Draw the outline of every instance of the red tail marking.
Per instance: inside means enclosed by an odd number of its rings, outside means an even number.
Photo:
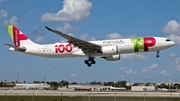
[[[13,25],[13,30],[14,42],[15,46],[19,47],[20,45],[20,40],[27,40],[28,39],[24,34],[20,34],[20,31],[14,26]]]

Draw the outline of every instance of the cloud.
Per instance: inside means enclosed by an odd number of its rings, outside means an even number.
[[[169,63],[170,65],[174,65],[174,69],[177,71],[180,71],[180,57],[178,57],[174,59],[174,61]]]
[[[8,12],[5,11],[7,10],[0,10],[0,20],[2,16],[3,17],[7,17],[8,16]]]
[[[58,12],[54,14],[50,13],[46,13],[42,15],[41,20],[42,22],[51,21],[60,21],[67,22],[82,21],[87,21],[89,19],[90,11],[92,8],[92,3],[87,0],[64,0],[63,5],[63,9]]]
[[[176,69],[174,70],[180,71],[180,65],[178,65],[174,67]]]
[[[13,64],[14,62],[10,60],[9,59],[8,64]]]
[[[119,39],[128,38],[132,38],[136,37],[136,35],[130,36],[124,36],[120,34],[119,35],[116,31],[116,33],[111,33],[106,35],[107,38],[110,39]]]
[[[166,37],[168,38],[175,42],[176,44],[180,44],[180,39],[179,41],[180,37],[180,21],[178,22],[175,20],[172,20],[170,21],[167,22],[167,25],[164,26],[162,32],[170,34]]]
[[[180,65],[180,57],[176,57],[178,58],[175,58],[173,62],[170,62],[171,65],[176,65],[174,66]]]
[[[121,74],[120,77],[124,78],[127,77],[123,74]]]
[[[43,41],[43,37],[41,36],[37,36],[35,40],[35,42],[40,43]]]
[[[118,69],[123,70],[127,70],[129,68],[121,67]]]
[[[179,41],[180,37],[180,36],[174,34],[170,34],[170,35],[166,37],[170,39],[173,41],[177,44],[180,44],[180,39]]]
[[[142,21],[144,22],[139,22],[139,24],[150,24],[150,22],[148,21]]]
[[[14,72],[13,70],[14,73],[18,73],[19,71],[17,68]]]
[[[31,14],[35,12],[35,9],[33,9],[33,10],[28,12],[28,14]]]
[[[162,70],[162,71],[157,72],[157,74],[160,74],[164,76],[170,76],[172,74],[168,73],[167,72],[166,70]],[[172,73],[173,73],[173,72],[172,71]]]
[[[119,75],[122,77],[123,77],[123,78],[128,76],[129,77],[133,77],[137,76],[136,70],[135,72],[132,68],[130,68],[120,67],[122,68],[118,68],[123,71],[123,74]]]
[[[178,22],[175,20],[170,20],[172,21],[168,21],[166,27],[165,25],[163,29],[162,32],[172,34],[180,34],[180,22]]]
[[[13,16],[8,20],[4,20],[3,23],[5,26],[11,25],[18,26],[17,20],[19,19],[15,16]]]
[[[32,35],[36,36],[35,42],[40,43],[43,41],[43,36],[41,35],[45,35],[44,34],[41,28],[40,28],[36,30],[34,30],[32,31]]]
[[[60,43],[67,43],[67,39],[61,38],[60,41]]]
[[[78,74],[70,74],[70,77],[75,78],[79,77],[76,75]]]
[[[156,63],[152,64],[152,65],[147,67],[142,70],[142,73],[151,73],[155,71],[155,70],[161,68],[157,65],[159,64],[154,64]]]
[[[122,59],[123,59],[127,62],[136,62],[140,61],[147,60],[150,58],[140,53],[136,54],[138,53],[133,53],[131,54],[123,54],[121,55]]]
[[[61,26],[57,27],[57,31],[58,30],[65,33],[74,32],[74,33],[79,31],[79,29],[80,27],[73,28],[69,23],[63,23],[65,24],[62,28]]]
[[[79,37],[83,40],[88,41],[95,41],[97,39],[94,37],[89,37],[88,34],[84,33],[86,34],[83,34]]]
[[[75,37],[75,34],[71,33],[67,34],[73,37]]]
[[[54,70],[54,68],[50,67],[46,68],[49,70]]]
[[[32,35],[39,36],[44,35],[44,34],[41,28],[40,28],[36,30],[33,30]]]
[[[169,54],[170,57],[176,57],[177,55],[177,54],[172,52],[172,53]]]
[[[9,0],[0,0],[0,2],[7,1]]]

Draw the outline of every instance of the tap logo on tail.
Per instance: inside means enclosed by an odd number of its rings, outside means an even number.
[[[15,46],[19,47],[20,45],[20,41],[29,39],[19,30],[14,26],[6,26],[9,33],[11,37],[13,42],[14,42]]]

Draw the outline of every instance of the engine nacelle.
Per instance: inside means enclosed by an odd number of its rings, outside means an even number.
[[[118,46],[116,45],[112,46],[106,46],[102,47],[101,52],[102,50],[102,54],[113,55],[118,54]]]
[[[120,60],[120,55],[110,55],[112,56],[104,57],[106,60],[107,61],[115,61]]]

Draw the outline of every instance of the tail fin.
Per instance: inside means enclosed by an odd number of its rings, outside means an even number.
[[[160,90],[156,87],[155,85],[155,90]]]
[[[27,37],[19,30],[14,26],[6,26],[9,33],[12,39],[12,40],[14,43],[16,47],[24,46],[29,45],[34,45],[37,44],[33,42],[29,39],[27,38],[29,37]]]

